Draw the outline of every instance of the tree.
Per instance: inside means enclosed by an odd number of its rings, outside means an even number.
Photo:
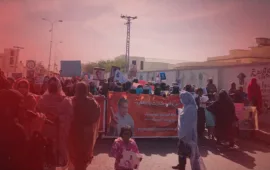
[[[82,67],[83,71],[89,73],[93,73],[93,71],[94,67],[98,67],[106,69],[105,70],[105,72],[109,72],[111,71],[111,67],[114,66],[120,67],[121,71],[124,71],[125,65],[125,60],[123,55],[122,55],[120,56],[119,56],[112,60],[101,60],[97,62],[90,62],[82,65]]]

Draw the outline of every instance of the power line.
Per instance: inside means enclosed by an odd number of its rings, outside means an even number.
[[[128,72],[129,68],[129,61],[130,45],[130,30],[131,20],[133,20],[137,19],[137,16],[134,17],[125,15],[121,15],[121,18],[126,20],[127,22],[124,24],[127,25],[127,30],[126,45],[126,54],[125,58],[126,68],[126,72]]]

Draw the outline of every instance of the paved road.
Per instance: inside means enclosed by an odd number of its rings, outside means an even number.
[[[245,170],[249,169],[260,170],[270,170],[270,146],[252,141],[245,140],[237,141],[238,148],[230,150],[224,148],[222,149],[218,149],[212,146],[215,146],[213,142],[209,141],[204,142],[204,144],[200,146],[200,151],[207,168],[207,170]],[[170,170],[172,165],[175,165],[177,162],[176,147],[176,139],[136,139],[137,143],[139,147],[141,153],[143,153],[143,160],[140,166],[140,170]],[[113,140],[105,139],[101,140],[103,141],[98,141],[95,149],[96,155],[92,163],[87,170],[113,170],[114,160],[108,156],[108,152],[110,149]],[[190,170],[190,166],[188,162],[187,170]]]

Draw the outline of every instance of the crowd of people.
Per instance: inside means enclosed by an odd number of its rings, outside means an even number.
[[[100,114],[100,107],[93,97],[93,95],[102,95],[107,96],[108,91],[122,92],[126,92],[134,94],[146,94],[166,97],[169,95],[180,95],[180,102],[184,105],[181,110],[177,109],[178,117],[178,131],[179,141],[178,146],[179,164],[172,169],[179,169],[184,170],[187,158],[191,158],[191,166],[193,170],[200,166],[200,157],[197,144],[198,138],[203,138],[205,130],[207,127],[209,139],[216,139],[217,144],[221,146],[224,142],[229,142],[229,147],[233,147],[236,132],[237,118],[234,103],[240,103],[251,104],[257,107],[260,113],[262,102],[262,98],[260,88],[255,79],[252,79],[248,87],[247,94],[243,91],[243,87],[237,88],[235,83],[231,83],[231,88],[227,91],[223,90],[218,91],[211,78],[205,88],[197,88],[191,85],[186,85],[182,90],[176,82],[170,86],[163,82],[157,83],[149,82],[142,85],[133,86],[138,83],[138,79],[124,83],[113,81],[113,78],[99,82],[99,85],[84,78],[79,78],[66,79],[46,76],[40,88],[36,88],[34,82],[25,78],[15,80],[11,78],[6,78],[1,72],[0,83],[0,111],[3,117],[0,120],[0,139],[1,145],[0,154],[1,160],[0,167],[9,170],[25,169],[32,170],[42,169],[45,163],[48,168],[54,168],[58,166],[67,166],[72,167],[76,170],[85,170],[87,166],[91,161],[93,157],[93,151],[97,134],[97,127]],[[123,155],[121,154],[125,148],[139,154],[139,149],[132,137],[132,131],[130,127],[126,126],[120,129],[120,137],[115,140],[112,149],[112,155],[116,158],[115,167],[116,170],[126,170],[118,166],[119,162]]]
[[[42,170],[44,166],[48,169],[54,169],[57,167],[72,167],[76,170],[85,170],[88,163],[93,159],[93,149],[95,144],[100,113],[100,107],[93,97],[90,96],[88,85],[81,81],[76,83],[74,90],[74,96],[68,97],[62,89],[61,81],[55,77],[48,77],[42,89],[42,95],[32,93],[31,86],[28,80],[23,78],[16,80],[6,78],[2,73],[0,79],[0,111],[2,116],[0,126],[0,160],[0,168],[8,170],[19,170],[23,169],[32,170]]]
[[[204,138],[204,134],[206,127],[208,132],[208,139],[216,141],[217,146],[234,147],[235,145],[235,140],[238,130],[238,117],[237,117],[234,103],[241,103],[247,106],[248,105],[255,106],[259,114],[262,112],[262,100],[261,89],[254,77],[250,82],[247,88],[247,93],[244,92],[241,85],[237,90],[236,83],[231,83],[231,87],[228,91],[224,90],[217,91],[217,89],[212,80],[208,80],[208,84],[206,88],[198,88],[196,89],[190,85],[185,86],[184,91],[180,93],[180,99],[184,109],[177,109],[178,117],[178,135],[179,139],[178,146],[178,154],[179,156],[177,165],[172,167],[174,169],[185,170],[186,163],[186,159],[190,157],[191,168],[192,170],[205,168],[200,157],[198,146],[198,142]]]

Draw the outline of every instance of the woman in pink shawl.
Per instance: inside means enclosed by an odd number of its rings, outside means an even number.
[[[61,133],[60,129],[60,125],[63,123],[64,119],[62,119],[62,115],[59,114],[61,109],[62,109],[61,104],[65,98],[65,96],[62,90],[61,84],[59,80],[55,77],[51,77],[48,81],[48,88],[47,90],[40,98],[37,105],[37,110],[40,112],[44,113],[47,118],[48,119],[52,121],[56,125],[44,125],[42,132],[44,136],[48,138],[51,142],[53,149],[53,157],[55,158],[51,164],[53,164],[51,168],[55,168],[55,166],[63,166],[67,164],[67,158],[66,149],[62,147],[61,143],[62,143]]]
[[[248,86],[248,98],[250,102],[251,102],[254,107],[255,105],[259,114],[261,113],[262,103],[262,98],[261,89],[259,85],[257,84],[257,80],[256,78],[252,78],[252,79],[249,85]]]

